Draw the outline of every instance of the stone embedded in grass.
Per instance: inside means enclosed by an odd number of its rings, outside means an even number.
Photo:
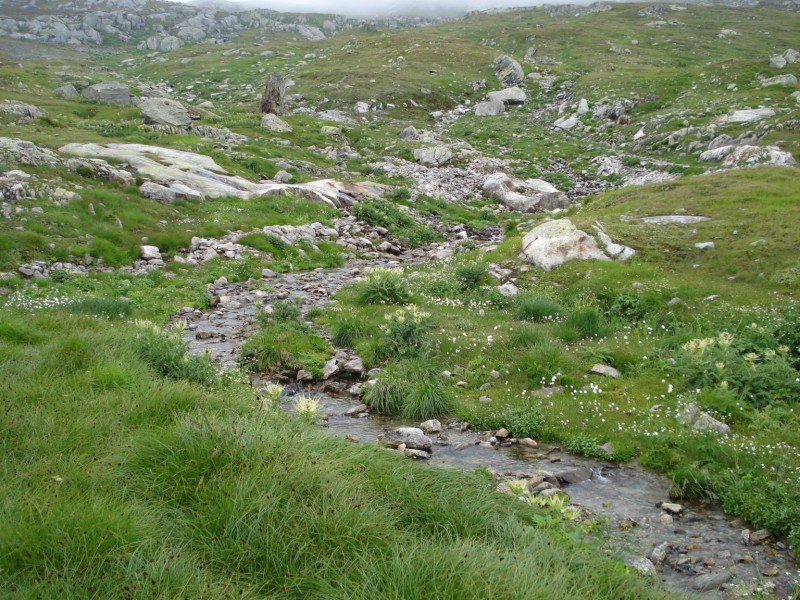
[[[482,102],[475,104],[474,113],[476,117],[495,116],[504,112],[505,110],[505,106],[503,102],[497,101],[489,101],[485,102]]]
[[[323,126],[320,128],[320,132],[324,135],[334,136],[338,136],[342,134],[342,129],[338,127],[330,126]]]
[[[601,364],[595,364],[589,371],[589,373],[617,379],[621,377],[621,373],[613,367],[607,365]]]
[[[140,248],[140,258],[144,260],[160,260],[162,257],[159,248],[155,246],[149,245],[141,245]]]
[[[716,248],[715,247],[715,243],[713,242],[699,242],[694,244],[694,247],[701,250],[712,249]]]
[[[626,556],[624,560],[625,564],[629,565],[642,575],[646,577],[657,577],[657,571],[655,566],[647,557],[636,557]]]
[[[139,192],[142,197],[148,198],[166,204],[171,204],[177,198],[175,191],[165,186],[151,182],[144,182],[139,188]]]
[[[791,153],[782,150],[776,146],[737,145],[733,144],[708,150],[700,154],[699,159],[708,162],[721,162],[723,166],[753,165],[758,164],[784,166],[796,164]]]
[[[192,119],[188,111],[181,103],[168,98],[156,97],[148,97],[139,99],[139,109],[146,123],[160,125],[182,129],[188,128],[192,123]]]
[[[289,124],[276,115],[271,113],[266,115],[262,118],[260,126],[270,131],[277,133],[290,133],[294,130]]]
[[[110,103],[128,105],[133,104],[133,99],[127,86],[118,82],[111,81],[107,81],[91,85],[83,90],[81,94],[84,99]]]

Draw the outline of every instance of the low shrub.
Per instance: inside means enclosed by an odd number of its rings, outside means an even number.
[[[517,319],[535,321],[539,322],[544,321],[553,320],[563,315],[564,311],[563,307],[557,302],[551,299],[537,296],[525,295],[521,295],[517,300],[514,307],[514,315]]]
[[[488,266],[483,261],[470,261],[462,263],[455,267],[455,274],[462,290],[466,291],[474,289],[489,282]]]
[[[175,328],[166,332],[162,332],[157,328],[145,323],[142,330],[137,337],[138,349],[139,354],[143,361],[161,375],[173,379],[184,379],[195,383],[208,384],[213,383],[216,377],[216,370],[206,356],[189,355],[188,346],[181,338],[182,328]]]
[[[356,301],[363,305],[386,304],[407,304],[411,299],[411,293],[401,271],[394,269],[376,268],[367,271],[363,280],[357,285],[356,294]]]
[[[515,325],[509,337],[508,343],[512,349],[526,349],[541,345],[548,342],[548,338],[539,326],[528,324]]]
[[[610,330],[605,320],[595,307],[583,307],[575,310],[561,323],[557,329],[557,335],[563,340],[567,342],[575,342],[584,339],[602,338],[608,334]]]
[[[340,312],[332,320],[329,327],[333,343],[337,346],[353,348],[355,343],[367,335],[372,331],[372,327],[357,314]]]

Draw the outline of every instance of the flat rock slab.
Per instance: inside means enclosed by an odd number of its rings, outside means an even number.
[[[662,216],[643,217],[641,221],[646,224],[659,225],[668,225],[677,224],[686,225],[699,223],[709,221],[710,217],[701,216],[679,215],[666,215]]]
[[[388,190],[386,186],[369,182],[341,182],[329,179],[299,184],[285,184],[273,182],[254,183],[241,177],[229,174],[209,156],[162,147],[139,144],[92,144],[72,143],[59,148],[61,153],[84,158],[109,159],[126,163],[138,174],[177,191],[183,196],[192,191],[195,197],[212,198],[231,196],[246,199],[268,195],[274,196],[293,195],[313,201],[321,202],[337,208],[348,206],[355,200],[380,197]]]

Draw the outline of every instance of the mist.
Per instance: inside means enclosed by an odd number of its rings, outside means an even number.
[[[263,8],[286,12],[323,13],[341,14],[356,17],[404,15],[425,16],[458,16],[470,11],[498,8],[538,6],[547,3],[542,0],[433,0],[426,2],[415,0],[388,0],[370,3],[363,0],[234,0],[230,3],[243,9],[256,8]],[[551,0],[551,4],[564,3]]]

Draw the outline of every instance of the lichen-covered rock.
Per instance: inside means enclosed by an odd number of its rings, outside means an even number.
[[[545,270],[549,270],[571,260],[591,260],[610,261],[609,257],[598,247],[597,242],[593,236],[578,229],[569,219],[565,218],[546,222],[536,227],[524,236],[521,258]]]
[[[263,116],[261,123],[261,127],[276,133],[291,133],[293,130],[291,126],[276,115],[270,113]]]
[[[726,145],[710,149],[700,154],[700,160],[708,162],[721,162],[723,166],[755,165],[754,164],[783,166],[795,164],[795,161],[791,153],[780,150],[777,146]]]

